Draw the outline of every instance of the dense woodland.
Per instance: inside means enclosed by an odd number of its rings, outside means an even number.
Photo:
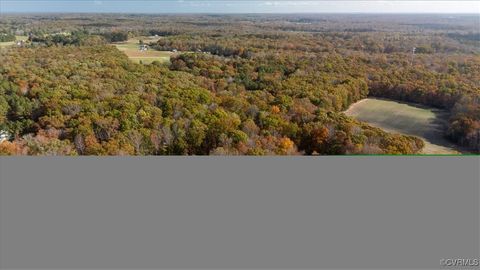
[[[69,15],[50,16],[34,15],[9,15],[0,17],[0,36],[29,35],[29,41],[24,45],[0,49],[0,130],[8,131],[12,138],[0,144],[0,155],[256,155],[415,154],[420,152],[424,144],[419,138],[389,133],[348,117],[341,112],[355,102],[369,96],[412,102],[445,109],[451,112],[444,136],[476,153],[480,152],[480,41],[478,16],[416,15],[398,15],[385,17],[381,15],[201,15],[197,16],[109,15]],[[168,63],[137,64],[109,43],[158,34],[161,39],[148,45],[155,50],[177,50],[181,52]]]

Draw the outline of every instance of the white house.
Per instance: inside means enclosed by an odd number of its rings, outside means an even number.
[[[10,135],[7,131],[1,130],[0,131],[0,143],[2,143],[2,142],[10,139]]]

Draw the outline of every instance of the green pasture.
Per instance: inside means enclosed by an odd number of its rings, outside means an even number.
[[[116,48],[123,52],[134,62],[138,63],[149,64],[155,61],[158,61],[164,63],[168,63],[173,53],[169,51],[155,51],[150,48],[146,51],[139,51],[139,41],[142,40],[146,44],[156,41],[160,38],[156,37],[135,37],[137,38],[132,38],[125,42],[118,42],[113,44]]]
[[[444,136],[445,121],[449,117],[446,111],[388,100],[367,98],[352,105],[345,113],[347,115],[390,132],[416,136],[424,140],[425,146],[423,150],[423,154],[454,154],[459,153],[458,147],[448,141]]]

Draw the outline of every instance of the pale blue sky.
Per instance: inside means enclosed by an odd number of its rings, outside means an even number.
[[[120,1],[112,0],[0,0],[0,12],[4,13],[11,12],[109,12],[132,13],[471,13],[480,14],[480,1],[410,1],[406,0],[388,1],[289,1],[238,0],[234,1],[212,0],[205,1],[201,0],[124,0]]]

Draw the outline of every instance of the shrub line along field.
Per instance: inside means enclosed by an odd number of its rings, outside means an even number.
[[[426,143],[421,154],[457,154],[461,151],[458,146],[454,145],[444,138],[444,129],[448,113],[442,110],[433,108],[389,100],[374,98],[368,98],[359,101],[351,105],[345,112],[346,115],[380,128],[386,131],[408,135],[416,136],[422,139]]]
[[[124,42],[117,42],[111,43],[118,49],[123,52],[134,62],[139,63],[149,64],[155,61],[158,61],[162,63],[169,63],[171,56],[175,54],[174,52],[166,51],[159,51],[153,50],[149,48],[147,50],[143,51],[140,50],[140,39],[147,45],[151,42],[157,42],[161,37],[135,37],[128,40]]]

